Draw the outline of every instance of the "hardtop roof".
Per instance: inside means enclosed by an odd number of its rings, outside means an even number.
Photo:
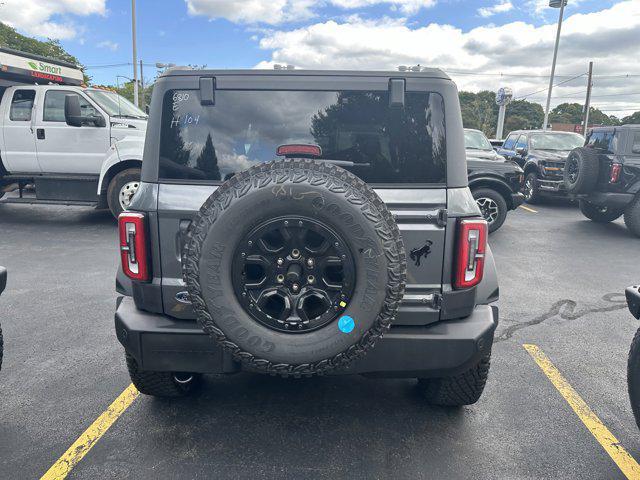
[[[407,78],[433,78],[451,80],[449,76],[441,70],[437,68],[429,68],[423,67],[420,72],[408,71],[369,71],[347,70],[308,70],[298,69],[290,70],[282,69],[278,70],[274,69],[191,69],[183,67],[173,67],[165,72],[162,77],[183,76],[212,76],[235,75],[258,76],[317,76],[364,77],[384,77]]]

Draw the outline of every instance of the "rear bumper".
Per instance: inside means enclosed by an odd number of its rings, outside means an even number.
[[[597,192],[593,192],[587,195],[578,195],[577,198],[586,200],[588,202],[598,206],[604,206],[623,209],[633,201],[635,196],[631,193]]]
[[[365,374],[392,377],[434,377],[452,375],[465,371],[490,351],[498,321],[498,309],[494,306],[482,305],[476,307],[470,316],[459,320],[442,321],[428,326],[393,326],[367,355],[335,374]],[[192,321],[178,320],[162,315],[145,312],[137,309],[130,297],[119,297],[115,317],[115,326],[118,339],[128,353],[133,356],[142,370],[212,373],[234,373],[242,370],[241,365],[222,349]]]

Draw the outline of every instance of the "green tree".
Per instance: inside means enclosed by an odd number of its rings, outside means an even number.
[[[498,111],[498,107],[495,102],[495,93],[488,91],[482,91],[477,93],[461,91],[459,96],[464,127],[476,129],[483,131],[487,136],[491,137],[495,136]]]
[[[555,107],[549,114],[550,123],[564,123],[581,124],[584,119],[584,105],[577,103],[564,103]],[[589,123],[596,125],[617,125],[621,122],[614,116],[609,116],[597,108],[591,107],[590,112]]]
[[[6,47],[37,55],[39,55],[63,61],[77,65],[79,68],[84,69],[83,65],[79,62],[77,58],[69,53],[63,48],[58,40],[49,39],[45,41],[41,41],[18,33],[15,29],[5,24],[0,22],[0,45]],[[91,78],[84,73],[85,83],[89,83]]]
[[[631,115],[622,118],[621,123],[624,124],[640,124],[640,111],[637,111]]]

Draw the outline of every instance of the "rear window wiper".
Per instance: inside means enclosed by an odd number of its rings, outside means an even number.
[[[344,168],[359,167],[371,167],[371,163],[358,163],[350,161],[333,159],[321,158],[312,158],[318,161],[325,162],[337,165]]]

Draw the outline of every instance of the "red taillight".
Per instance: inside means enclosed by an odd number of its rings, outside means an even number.
[[[486,250],[487,236],[487,222],[482,219],[464,219],[459,221],[458,226],[457,251],[457,259],[454,284],[455,289],[463,289],[472,287],[478,284],[483,279],[484,259]]]
[[[124,273],[131,279],[142,281],[148,281],[150,276],[147,245],[147,233],[145,217],[143,214],[126,212],[119,215],[119,227],[120,243],[121,261]]]
[[[277,149],[277,155],[279,156],[302,155],[306,156],[319,157],[323,154],[320,146],[312,144],[287,144],[285,145],[280,145]]]
[[[611,165],[610,178],[610,183],[616,183],[619,181],[621,172],[622,170],[622,165],[617,163],[615,163]]]

